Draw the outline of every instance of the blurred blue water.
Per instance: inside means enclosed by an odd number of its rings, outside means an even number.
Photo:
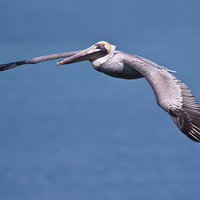
[[[168,115],[158,107],[152,90],[145,79],[137,80],[121,80],[112,78],[95,71],[88,62],[77,63],[72,65],[55,67],[56,60],[37,64],[38,65],[22,66],[15,69],[0,73],[0,181],[0,198],[4,200],[43,199],[100,199],[189,199],[197,199],[200,194],[199,186],[200,176],[199,144],[192,142],[177,129]],[[0,62],[3,63],[30,58],[46,54],[84,49],[101,40],[105,40],[117,46],[118,50],[146,57],[179,73],[175,74],[190,87],[200,103],[199,83],[200,64],[199,49],[200,42],[199,33],[200,29],[199,18],[199,1],[193,1],[170,0],[165,2],[161,1],[134,0],[114,1],[96,1],[30,0],[0,0]]]

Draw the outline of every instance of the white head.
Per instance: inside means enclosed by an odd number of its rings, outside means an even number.
[[[98,67],[105,62],[110,58],[112,57],[115,50],[116,46],[112,45],[107,42],[103,41],[101,41],[95,44],[98,44],[104,47],[107,51],[107,55],[106,55],[95,60],[91,62],[93,67],[96,68]]]

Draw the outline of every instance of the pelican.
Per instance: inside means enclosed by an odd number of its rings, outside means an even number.
[[[170,70],[151,61],[142,57],[125,53],[121,51],[116,51],[116,46],[110,44],[104,41],[101,41],[84,50],[54,54],[43,56],[21,61],[13,62],[5,64],[0,65],[0,71],[6,70],[25,64],[33,64],[44,61],[49,60],[66,57],[68,57],[63,60],[57,62],[57,65],[69,64],[86,60],[90,61],[94,69],[98,71],[106,74],[113,77],[127,79],[136,79],[144,77],[148,81],[152,88],[155,94],[158,105],[170,115],[177,126],[180,130],[182,132],[193,141],[200,142],[200,109],[198,104],[194,96],[188,87],[184,83],[171,74],[175,71]]]

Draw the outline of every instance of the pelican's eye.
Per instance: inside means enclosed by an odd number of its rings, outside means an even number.
[[[97,49],[104,49],[105,48],[105,44],[103,43],[97,43],[96,45]]]
[[[106,46],[105,45],[104,43],[100,43],[100,45],[102,48]]]

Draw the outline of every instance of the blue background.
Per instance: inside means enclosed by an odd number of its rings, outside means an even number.
[[[153,92],[146,79],[132,80],[122,80],[109,77],[94,70],[88,61],[64,66],[56,66],[57,59],[33,65],[24,65],[14,69],[0,73],[0,200],[30,200],[37,199],[52,200],[57,199],[82,200],[141,199],[155,200],[166,199],[198,199],[200,195],[200,145],[190,140],[179,131],[170,117],[157,104]],[[54,53],[79,50],[86,48],[99,41],[104,40],[117,46],[117,50],[142,56],[170,69],[177,71],[175,75],[188,85],[200,103],[199,81],[200,67],[199,69],[200,58],[199,54],[200,40],[199,34],[200,30],[200,0],[170,0],[166,1],[154,0],[125,0],[121,1],[113,0],[75,0],[71,1],[61,0],[0,0],[0,63],[4,63]]]

